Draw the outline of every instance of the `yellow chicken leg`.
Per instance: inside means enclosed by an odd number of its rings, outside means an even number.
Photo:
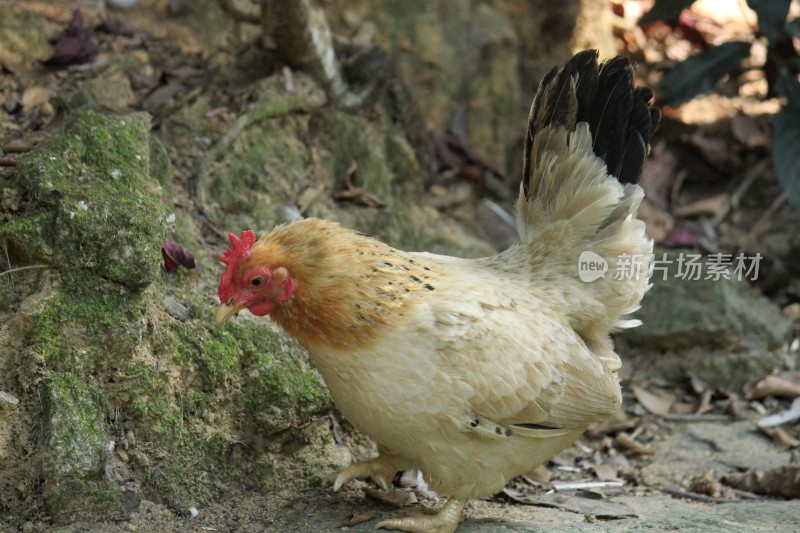
[[[436,515],[427,515],[417,514],[407,517],[396,519],[385,520],[376,525],[377,529],[382,529],[402,531],[412,533],[451,533],[455,532],[460,522],[467,500],[463,500],[450,498],[443,508]]]
[[[347,483],[354,479],[364,479],[368,478],[379,487],[383,490],[388,491],[391,487],[393,479],[398,471],[403,470],[402,463],[394,456],[383,451],[377,458],[370,460],[351,464],[337,475],[328,477],[328,482],[333,484],[333,490],[338,491]]]

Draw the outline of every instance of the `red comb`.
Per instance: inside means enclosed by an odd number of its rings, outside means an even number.
[[[241,260],[249,256],[250,250],[255,243],[256,239],[254,231],[250,230],[244,230],[239,238],[234,233],[228,233],[232,248],[225,251],[224,255],[219,258],[221,262],[229,266],[237,263]]]

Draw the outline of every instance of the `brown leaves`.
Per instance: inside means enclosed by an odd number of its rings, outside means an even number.
[[[636,398],[642,406],[650,412],[657,415],[664,416],[669,412],[672,401],[655,395],[636,385],[631,387]]]
[[[742,473],[731,473],[723,476],[722,482],[732,487],[757,494],[790,498],[800,498],[800,464],[791,464],[765,471],[754,470]]]
[[[793,398],[800,396],[800,384],[798,380],[776,375],[768,375],[745,386],[745,394],[748,399],[760,399],[768,396],[787,397]]]
[[[66,29],[64,34],[56,44],[53,55],[44,63],[59,66],[65,66],[81,64],[89,62],[97,55],[99,50],[92,38],[91,31],[84,26],[84,22],[82,14],[79,10],[75,10],[72,18]]]
[[[165,268],[168,272],[173,273],[181,266],[192,270],[196,267],[194,254],[183,246],[176,242],[169,239],[165,239],[161,250]]]

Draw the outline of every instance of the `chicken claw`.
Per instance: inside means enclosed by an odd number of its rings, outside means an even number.
[[[386,492],[391,488],[393,479],[398,471],[403,470],[396,458],[390,455],[383,454],[376,458],[371,460],[351,464],[335,476],[330,476],[326,481],[333,484],[333,489],[335,492],[340,490],[345,484],[354,479],[364,479],[368,478],[380,488]]]
[[[377,529],[382,529],[402,531],[410,533],[451,533],[455,532],[460,522],[464,507],[466,506],[466,500],[461,500],[450,498],[446,504],[437,514],[433,515],[414,514],[414,515],[402,518],[385,520],[377,524]]]

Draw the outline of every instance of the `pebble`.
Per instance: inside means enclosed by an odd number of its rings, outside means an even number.
[[[10,410],[16,408],[19,403],[19,399],[11,394],[4,391],[0,391],[0,407],[6,408]]]

